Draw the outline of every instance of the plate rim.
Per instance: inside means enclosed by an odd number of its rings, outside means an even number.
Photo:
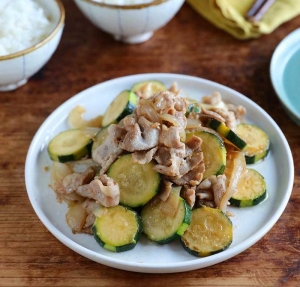
[[[291,195],[294,179],[294,166],[292,154],[288,143],[282,131],[273,119],[259,106],[255,102],[238,92],[224,85],[205,79],[199,77],[172,73],[142,73],[120,77],[101,82],[81,91],[68,99],[56,108],[43,122],[36,132],[29,147],[25,164],[25,181],[27,193],[32,206],[37,216],[48,230],[62,243],[77,253],[96,262],[118,269],[137,272],[150,273],[168,273],[183,272],[203,268],[217,264],[235,256],[249,248],[267,234],[270,229],[274,226],[284,211]],[[286,149],[288,157],[288,165],[290,170],[288,184],[283,199],[283,201],[272,216],[267,225],[264,225],[260,230],[260,235],[258,236],[257,232],[247,238],[246,243],[240,243],[230,248],[231,253],[226,257],[227,253],[222,252],[212,256],[203,258],[196,258],[188,261],[173,263],[171,267],[163,263],[158,263],[154,265],[153,263],[140,263],[122,260],[117,258],[113,258],[93,251],[77,243],[55,228],[55,227],[45,215],[40,206],[36,205],[34,198],[29,194],[33,184],[30,180],[30,171],[29,167],[31,163],[31,159],[41,147],[37,146],[39,138],[44,128],[54,115],[67,106],[70,101],[74,101],[74,98],[78,98],[89,90],[94,89],[100,85],[108,84],[111,82],[123,80],[129,80],[137,77],[160,78],[165,78],[178,77],[187,80],[195,81],[214,86],[214,88],[219,87],[223,90],[225,90],[231,94],[237,95],[248,101],[266,116],[276,130]],[[198,260],[202,262],[201,266],[197,266]],[[97,259],[100,258],[101,262]]]
[[[270,65],[270,76],[273,88],[275,91],[277,96],[284,107],[288,112],[294,121],[298,124],[300,124],[300,115],[294,108],[292,104],[288,102],[289,97],[288,96],[283,89],[282,94],[278,85],[279,85],[276,79],[278,74],[278,59],[283,58],[285,59],[284,64],[280,63],[281,70],[280,74],[280,78],[284,77],[283,76],[283,72],[286,66],[288,60],[293,56],[296,51],[300,50],[300,41],[299,43],[300,35],[300,28],[297,28],[282,39],[275,49],[272,55]],[[299,44],[295,47],[291,47],[296,42]]]

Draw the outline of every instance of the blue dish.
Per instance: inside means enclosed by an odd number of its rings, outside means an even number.
[[[291,33],[281,41],[281,42],[275,50],[272,57],[270,69],[271,79],[274,88],[277,94],[285,109],[291,118],[300,126],[300,28]]]

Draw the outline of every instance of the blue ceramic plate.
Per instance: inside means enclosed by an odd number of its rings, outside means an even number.
[[[271,79],[274,88],[280,100],[285,108],[287,112],[294,121],[300,126],[300,28],[286,36],[275,50],[275,51],[272,57],[270,69]]]

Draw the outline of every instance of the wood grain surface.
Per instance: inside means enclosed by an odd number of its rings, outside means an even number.
[[[147,42],[139,45],[127,45],[114,41],[112,37],[96,28],[80,13],[72,0],[63,0],[66,10],[66,25],[61,42],[56,52],[44,68],[31,78],[25,86],[14,91],[0,93],[0,118],[2,125],[0,132],[0,287],[17,286],[164,286],[300,286],[300,128],[287,117],[272,88],[269,71],[270,60],[275,48],[285,36],[300,26],[300,16],[282,25],[271,34],[254,40],[240,41],[216,28],[197,14],[189,5],[185,4],[175,17],[164,27],[156,32],[153,38]],[[82,257],[59,242],[43,225],[32,208],[27,195],[24,178],[24,163],[30,143],[38,128],[54,109],[77,93],[95,84],[117,77],[145,72],[167,72],[191,75],[208,79],[230,87],[247,96],[266,110],[277,123],[287,138],[293,153],[295,168],[295,178],[293,191],[289,202],[283,214],[273,228],[257,243],[242,253],[222,263],[199,270],[174,274],[146,274],[122,271],[105,266]]]

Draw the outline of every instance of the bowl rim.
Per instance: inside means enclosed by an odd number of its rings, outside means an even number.
[[[80,1],[89,3],[93,5],[110,8],[115,9],[122,9],[126,10],[133,9],[139,9],[157,5],[170,1],[171,0],[152,0],[152,1],[148,3],[136,4],[124,5],[110,4],[106,3],[96,2],[93,0],[74,0],[76,1]]]
[[[49,35],[38,43],[23,50],[6,55],[2,56],[0,56],[0,61],[5,60],[16,58],[20,56],[22,56],[31,52],[37,49],[42,46],[48,42],[57,34],[61,27],[64,23],[65,19],[65,9],[63,4],[61,0],[54,0],[54,2],[56,2],[60,11],[60,18],[58,23],[56,26]]]

